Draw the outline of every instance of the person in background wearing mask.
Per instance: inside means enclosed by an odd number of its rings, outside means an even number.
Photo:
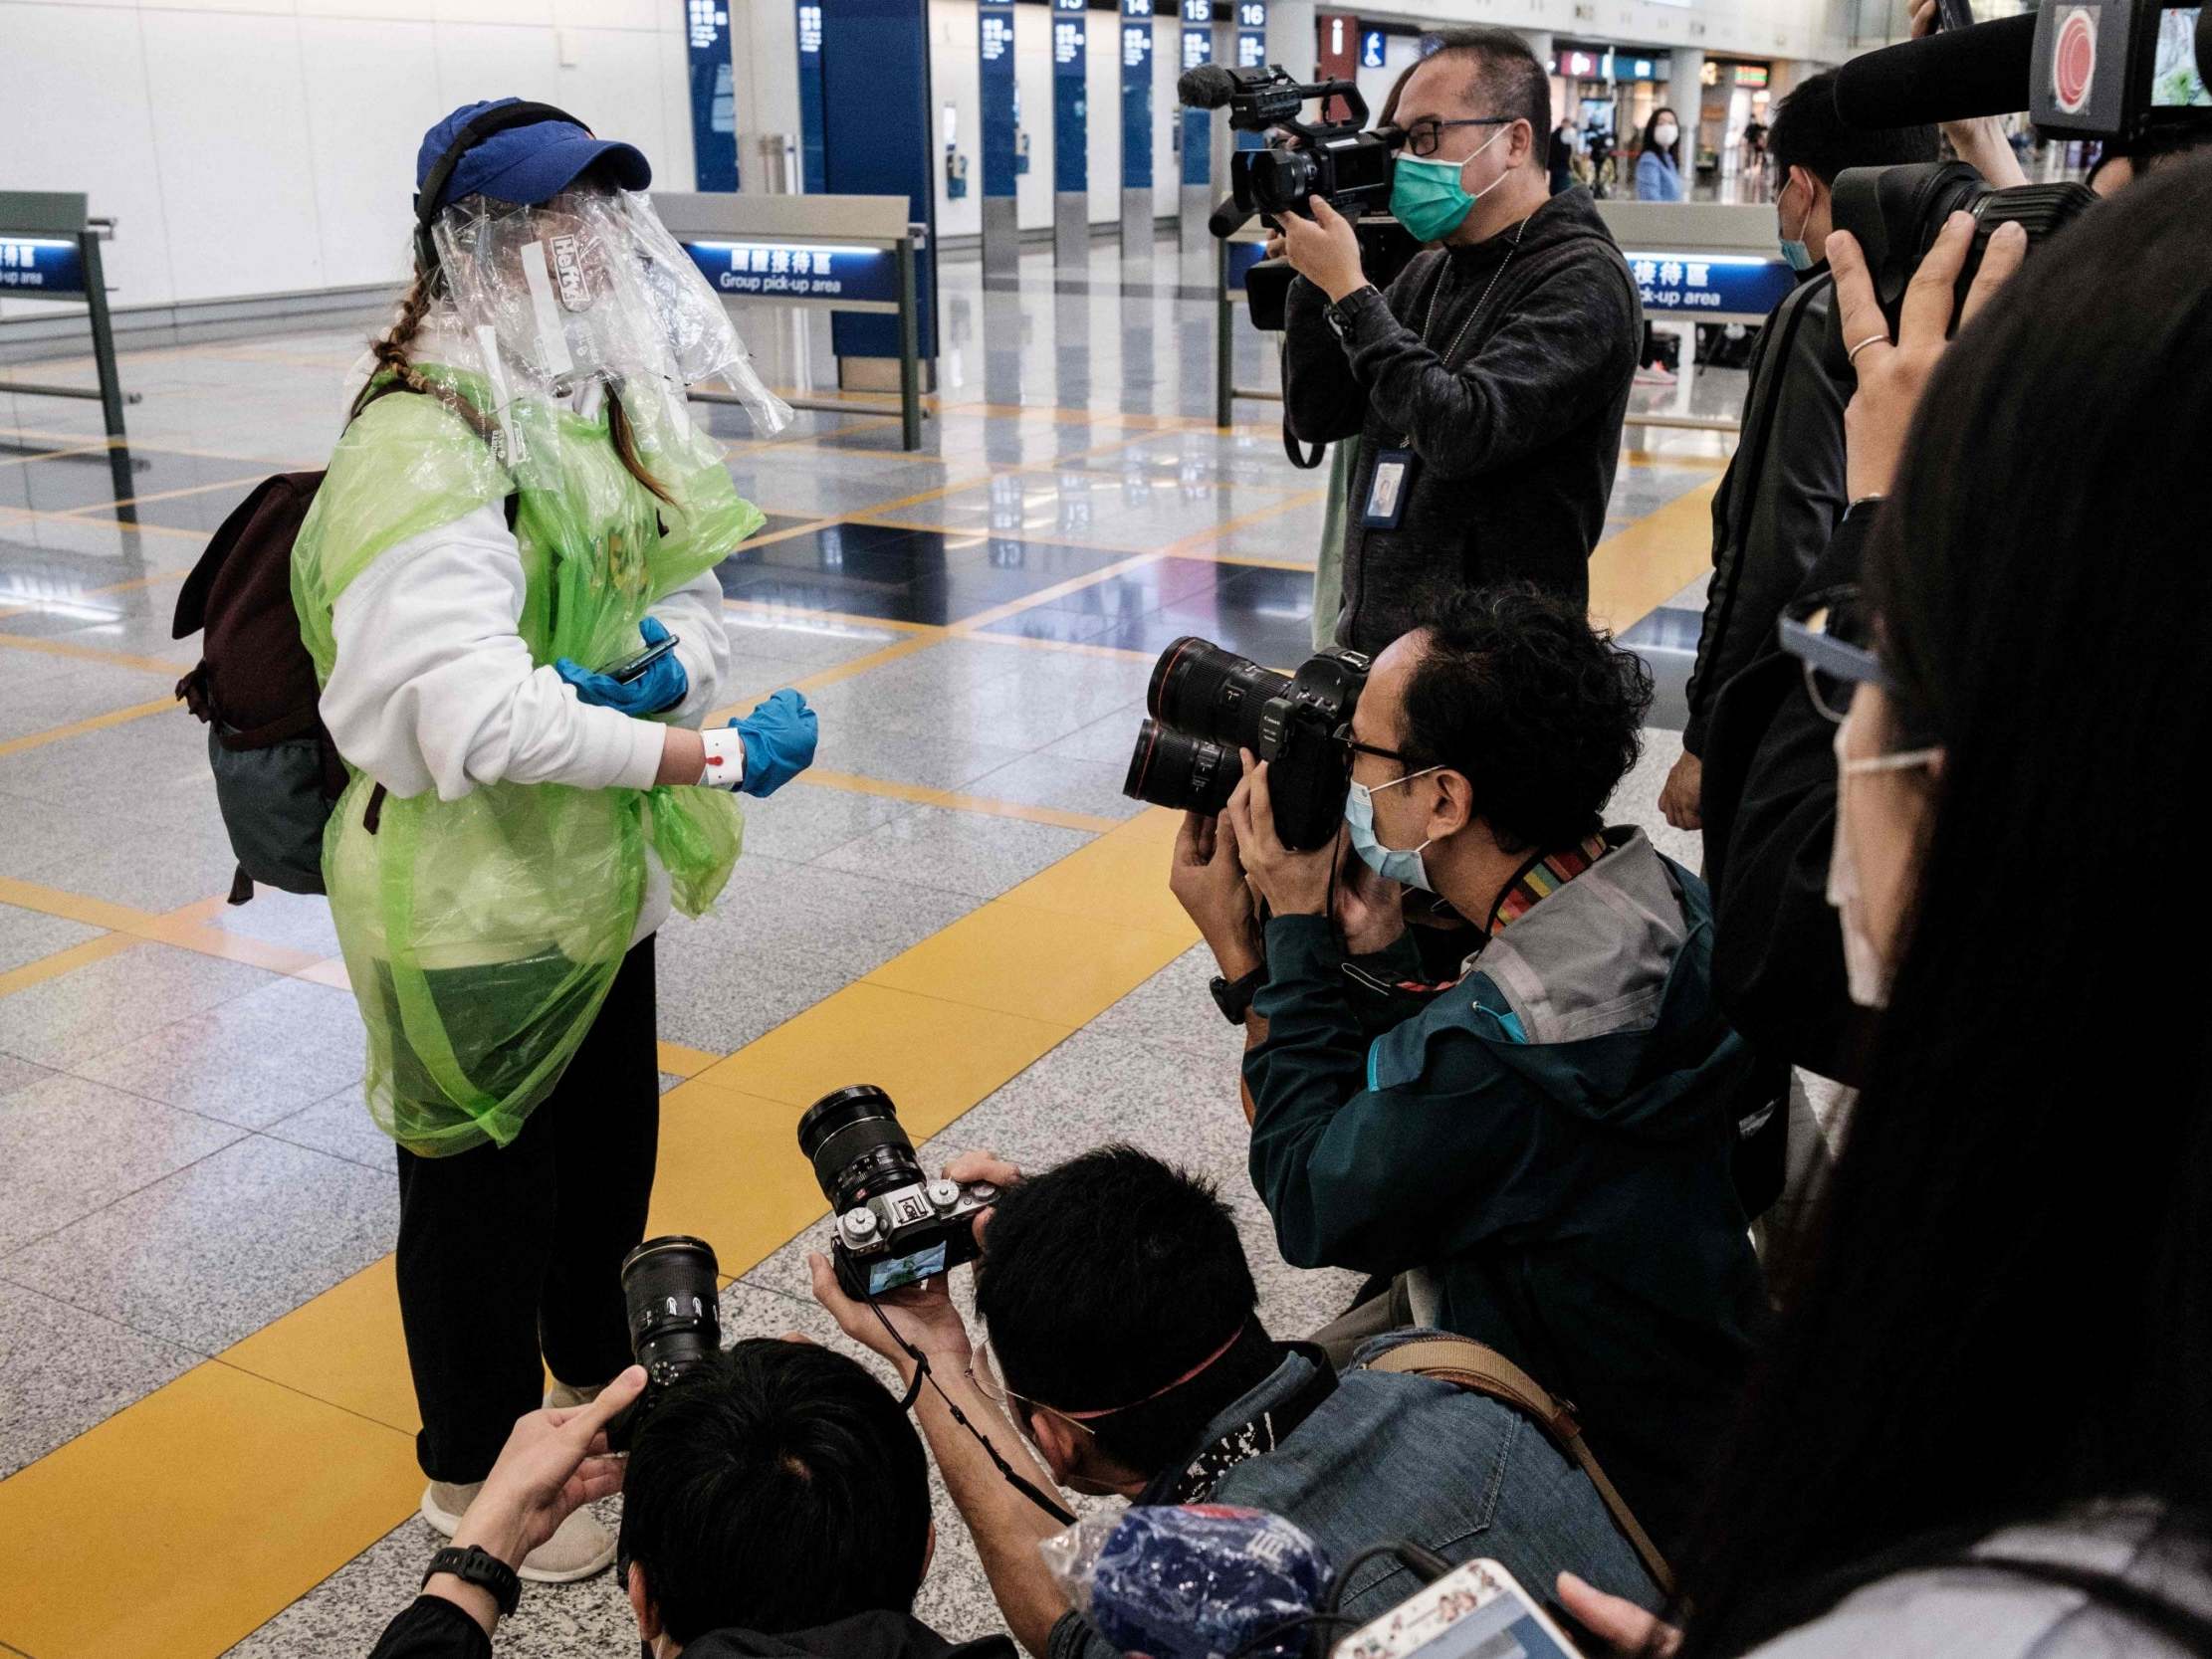
[[[1636,757],[1653,686],[1642,661],[1592,629],[1579,606],[1516,583],[1454,594],[1379,657],[1352,720],[1348,845],[1292,853],[1275,836],[1267,766],[1253,763],[1218,820],[1186,819],[1170,880],[1228,979],[1252,986],[1242,1075],[1252,1127],[1250,1169],[1287,1261],[1393,1277],[1393,1288],[1323,1334],[1338,1344],[1408,1325],[1435,1326],[1492,1346],[1578,1409],[1593,1449],[1663,1553],[1680,1540],[1742,1381],[1765,1301],[1731,1167],[1747,1052],[1719,1015],[1709,989],[1710,908],[1704,886],[1633,828],[1601,828],[1601,810]],[[1438,898],[1471,925],[1471,952],[1454,983],[1424,986],[1400,902],[1405,889]]]
[[[1640,305],[1624,259],[1586,193],[1550,195],[1544,153],[1551,124],[1549,79],[1520,36],[1499,27],[1446,29],[1402,85],[1396,116],[1409,141],[1397,161],[1391,210],[1416,238],[1441,247],[1415,258],[1384,294],[1364,274],[1354,228],[1323,200],[1284,218],[1272,248],[1300,273],[1288,295],[1284,365],[1286,431],[1307,444],[1359,440],[1344,532],[1344,603],[1337,641],[1374,655],[1451,593],[1491,581],[1526,579],[1581,606],[1588,597],[1588,557],[1605,522],[1640,332]]]
[[[1768,315],[1751,361],[1737,446],[1713,505],[1712,574],[1688,696],[1682,754],[1669,773],[1659,802],[1663,816],[1678,830],[1702,828],[1702,759],[1713,701],[1719,689],[1771,640],[1782,607],[1831,537],[1844,509],[1844,394],[1824,365],[1834,293],[1825,262],[1832,180],[1846,168],[1933,161],[1939,146],[1932,126],[1859,130],[1840,123],[1834,111],[1834,71],[1804,81],[1777,108],[1767,141],[1781,254],[1801,279]]]
[[[2193,783],[2212,762],[2212,708],[2202,694],[2212,443],[2211,156],[2164,166],[2036,249],[2000,230],[1945,343],[1973,221],[1955,214],[1905,293],[1893,338],[1857,244],[1841,235],[1832,250],[1843,319],[1862,350],[1849,419],[1852,514],[1790,612],[1788,709],[1826,760],[1831,826],[1800,866],[1835,895],[1856,997],[1881,1004],[1850,1139],[1728,1457],[1711,1471],[1705,1527],[1680,1565],[1680,1659],[1821,1659],[1919,1653],[1953,1659],[2169,1659],[2212,1653],[2212,1141],[2203,984],[2187,971],[2212,916],[2186,869],[2163,881],[2133,850],[2192,847],[2202,828]],[[1561,1600],[1622,1652],[1676,1651],[1648,1615],[1566,1582]],[[2051,411],[2110,412],[2047,441]]]
[[[1681,202],[1686,194],[1679,158],[1680,129],[1678,119],[1670,108],[1661,105],[1651,116],[1644,131],[1636,172],[1636,199],[1649,202]]]
[[[1552,130],[1547,151],[1548,185],[1551,194],[1556,196],[1571,188],[1574,182],[1573,164],[1578,148],[1578,136],[1572,121],[1563,117]]]

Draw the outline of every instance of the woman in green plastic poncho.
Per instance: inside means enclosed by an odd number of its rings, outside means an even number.
[[[722,306],[634,192],[649,182],[642,154],[598,139],[561,112],[509,100],[457,110],[426,136],[418,163],[418,276],[389,332],[370,346],[346,428],[294,550],[294,600],[324,688],[320,709],[351,776],[325,833],[325,878],[350,980],[368,1029],[368,1106],[399,1146],[399,1298],[420,1414],[425,1519],[450,1536],[518,1416],[540,1404],[543,1364],[556,1380],[550,1404],[586,1399],[630,1362],[618,1264],[642,1236],[655,1166],[658,1107],[652,934],[673,904],[696,916],[718,894],[738,854],[741,820],[728,786],[764,796],[812,759],[815,716],[788,690],[726,728],[697,729],[733,686],[715,564],[762,522],[686,413],[682,385],[710,370],[730,376],[772,430],[783,412],[745,366]],[[594,1573],[613,1556],[612,1538],[580,1509],[524,1563],[523,1576],[555,1581]],[[650,667],[606,674],[655,645],[668,648]]]

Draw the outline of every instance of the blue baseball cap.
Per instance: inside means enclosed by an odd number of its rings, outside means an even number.
[[[568,119],[547,118],[487,134],[459,158],[434,203],[424,205],[432,211],[472,193],[522,205],[537,205],[559,193],[595,163],[607,162],[613,182],[625,189],[642,190],[651,183],[650,165],[641,151],[628,143],[597,139],[581,124]],[[474,118],[523,100],[508,98],[465,104],[437,122],[425,135],[418,153],[416,186],[419,193],[440,159]]]

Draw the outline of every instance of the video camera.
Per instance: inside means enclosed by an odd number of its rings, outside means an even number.
[[[2203,71],[2212,64],[2212,4],[2175,5],[2166,0],[2051,0],[2035,13],[1939,33],[1863,56],[1837,72],[1836,112],[1845,125],[1866,128],[1934,123],[2027,110],[2041,134],[2128,143],[2176,127],[2212,126],[2212,102]],[[2079,183],[1993,188],[1963,162],[1847,169],[1835,180],[1833,219],[1863,247],[1885,314],[1893,327],[1908,281],[1951,213],[1966,210],[1977,220],[1974,243],[1958,280],[1957,303],[1962,304],[1996,228],[2009,221],[2023,224],[2032,249],[2095,204],[2096,196]],[[1829,367],[1841,378],[1847,362],[1838,311],[1828,339]]]
[[[1366,130],[1369,109],[1354,81],[1299,83],[1278,65],[1239,69],[1207,63],[1187,71],[1178,82],[1178,99],[1186,108],[1226,108],[1232,130],[1288,133],[1289,142],[1232,152],[1229,167],[1231,195],[1210,218],[1209,230],[1224,239],[1256,215],[1271,224],[1288,213],[1310,213],[1310,201],[1319,196],[1355,225],[1366,274],[1380,287],[1387,287],[1421,247],[1388,212],[1395,158],[1407,136],[1395,125]],[[1293,273],[1285,261],[1269,259],[1252,267],[1245,277],[1247,307],[1255,326],[1275,332],[1284,327],[1284,304]],[[1310,122],[1298,118],[1304,104],[1316,100],[1342,99],[1348,119]]]
[[[1270,792],[1277,836],[1291,850],[1311,851],[1331,844],[1342,821],[1350,774],[1349,726],[1371,662],[1361,653],[1334,647],[1313,655],[1292,675],[1279,674],[1192,635],[1171,643],[1157,664],[1148,687],[1147,708],[1124,784],[1124,795],[1155,805],[1217,816],[1241,777],[1240,747],[1270,763]]]

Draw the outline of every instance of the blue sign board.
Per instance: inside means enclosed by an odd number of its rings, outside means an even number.
[[[1123,189],[1149,189],[1153,183],[1153,115],[1152,83],[1154,43],[1152,0],[1121,0],[1121,115],[1122,149],[1121,183]]]
[[[1182,158],[1181,179],[1185,186],[1205,186],[1211,183],[1211,111],[1186,108],[1181,111]],[[1181,72],[1185,72],[1213,60],[1213,23],[1212,0],[1181,0],[1182,34]]]
[[[983,194],[988,197],[1010,197],[1016,194],[1016,131],[1018,120],[1015,81],[1013,0],[979,0],[979,86],[982,117]]]
[[[755,296],[785,299],[897,303],[899,298],[897,256],[892,250],[847,245],[704,240],[684,243],[684,248],[707,281],[725,296]]]
[[[1629,252],[1625,255],[1639,288],[1643,306],[1648,312],[1710,312],[1764,316],[1795,285],[1795,274],[1782,260],[1750,255],[1716,255],[1662,252]]]
[[[937,179],[944,160],[935,132],[937,110],[931,95],[927,0],[822,0],[824,16],[825,194],[899,195],[908,201],[908,222],[922,226],[930,242],[916,251],[916,278],[921,356],[937,356],[934,251]],[[899,319],[885,314],[832,313],[832,347],[837,356],[896,357],[899,350]]]
[[[47,296],[82,295],[86,290],[81,250],[75,240],[40,237],[10,237],[0,231],[0,291],[10,291],[18,295]]]
[[[695,162],[696,188],[703,192],[736,192],[739,188],[739,179],[728,0],[684,0]]]
[[[1267,0],[1234,0],[1235,42],[1235,64],[1240,69],[1263,67],[1266,61]],[[1240,130],[1233,133],[1232,140],[1238,149],[1263,148],[1264,140],[1260,133]]]
[[[798,72],[801,136],[801,182],[804,193],[821,193],[826,187],[823,76],[823,7],[819,0],[802,0],[796,7]]]
[[[1053,0],[1052,43],[1054,105],[1054,190],[1059,193],[1084,193],[1087,189],[1087,32],[1084,0]]]
[[[1361,67],[1375,69],[1385,68],[1386,56],[1386,32],[1380,29],[1368,29],[1361,32],[1359,50],[1359,60]]]

